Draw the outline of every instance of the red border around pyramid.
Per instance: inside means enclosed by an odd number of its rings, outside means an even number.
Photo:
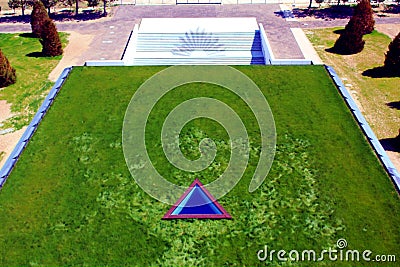
[[[195,179],[193,182],[185,192],[178,200],[169,210],[164,216],[162,219],[166,220],[171,219],[188,219],[192,218],[201,219],[229,219],[233,218],[230,215],[218,202],[210,193],[204,186],[200,181],[199,179]],[[200,188],[207,196],[212,202],[222,213],[223,214],[190,214],[176,215],[172,215],[173,212],[186,197],[192,190],[197,184]]]

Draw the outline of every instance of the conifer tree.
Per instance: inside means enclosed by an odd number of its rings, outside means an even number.
[[[333,50],[338,53],[343,54],[355,54],[360,52],[363,50],[365,42],[362,38],[363,36],[363,29],[362,25],[360,21],[361,19],[357,16],[353,16],[349,22],[346,26],[344,30],[336,41]]]
[[[41,34],[41,31],[43,24],[49,17],[44,5],[43,4],[40,0],[36,0],[33,5],[33,9],[31,15],[31,19],[30,24],[31,22],[32,33],[35,37],[40,38]]]
[[[42,54],[45,56],[51,56],[51,57],[60,55],[63,53],[62,46],[58,32],[54,23],[51,19],[47,19],[43,24],[42,28],[40,41],[42,45]]]
[[[374,29],[375,21],[373,17],[373,11],[370,2],[370,0],[360,0],[357,6],[356,6],[353,17],[355,17],[354,16],[359,17],[360,21],[356,21],[361,23],[363,29],[362,32],[363,35],[371,33]]]
[[[384,67],[392,73],[398,75],[400,75],[400,31],[397,36],[391,42],[388,47],[388,51],[385,56]]]
[[[8,60],[1,50],[0,48],[0,87],[5,87],[9,85],[14,84],[16,81],[16,72],[14,68],[13,68]]]

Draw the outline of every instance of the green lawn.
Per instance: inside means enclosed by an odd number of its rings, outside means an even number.
[[[193,174],[181,172],[169,164],[163,154],[159,138],[161,123],[169,110],[186,99],[203,96],[219,99],[232,107],[244,121],[252,144],[249,165],[243,177],[236,187],[219,201],[232,216],[234,220],[184,220],[166,221],[160,220],[170,207],[153,199],[141,190],[130,175],[123,156],[121,135],[124,113],[134,92],[148,78],[163,67],[81,67],[75,68],[0,193],[0,265],[161,265],[165,266],[190,265],[220,266],[225,265],[243,266],[267,265],[257,260],[257,252],[267,245],[270,250],[313,249],[317,251],[334,247],[338,238],[346,238],[349,249],[370,250],[375,254],[400,254],[399,245],[400,205],[398,196],[391,182],[372,151],[326,72],[322,66],[243,66],[237,68],[251,78],[260,88],[269,102],[275,119],[277,131],[277,152],[271,171],[261,187],[252,194],[247,189],[257,162],[260,143],[259,132],[254,118],[249,109],[237,96],[218,86],[199,83],[182,86],[164,96],[151,114],[146,130],[147,144],[151,158],[158,171],[172,181],[187,186],[197,177],[207,184],[224,170],[228,160],[227,135],[220,125],[205,119],[197,119],[185,126],[181,134],[181,146],[188,157],[196,159],[198,141],[205,137],[212,137],[218,148],[218,154],[212,168]],[[354,266],[354,263],[324,261],[318,264],[334,266]]]
[[[37,38],[31,38],[29,34],[22,34],[16,33],[14,34],[0,34],[0,47],[12,65],[16,70],[17,78],[17,82],[13,85],[6,87],[0,91],[0,100],[6,100],[12,104],[12,112],[17,115],[5,122],[3,128],[13,127],[19,129],[28,124],[39,107],[52,85],[48,78],[49,73],[56,67],[62,56],[54,57],[38,57],[39,52],[41,52],[42,46]],[[65,48],[67,41],[67,33],[60,33],[61,40]]]

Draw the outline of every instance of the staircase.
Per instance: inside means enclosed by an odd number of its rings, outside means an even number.
[[[225,26],[226,30],[221,26],[213,28],[208,25],[203,28],[201,24],[184,29],[182,26],[174,32],[171,26],[166,31],[145,30],[141,31],[142,26],[135,37],[135,45],[130,46],[135,48],[134,53],[130,52],[124,59],[125,65],[177,65],[181,64],[194,65],[238,65],[265,64],[261,44],[260,34],[258,28],[254,28],[254,22],[252,27],[246,27],[239,28],[240,31],[232,31],[232,27],[228,29],[229,26]]]

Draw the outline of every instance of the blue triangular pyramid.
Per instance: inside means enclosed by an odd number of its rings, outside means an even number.
[[[190,218],[213,219],[230,219],[231,217],[224,209],[215,199],[201,183],[197,178],[190,186],[189,188],[182,196],[165,215],[162,219],[184,219]]]
[[[222,214],[222,211],[214,204],[197,184],[196,184],[189,193],[172,213],[172,215],[193,214]]]

